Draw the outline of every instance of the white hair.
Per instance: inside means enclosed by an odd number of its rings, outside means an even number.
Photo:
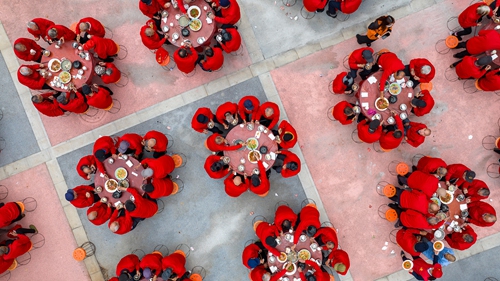
[[[430,73],[431,71],[431,67],[428,65],[424,65],[423,67],[422,65],[421,72],[422,74],[426,75]]]
[[[29,67],[23,66],[20,68],[20,72],[23,76],[27,76],[32,74],[32,70]]]

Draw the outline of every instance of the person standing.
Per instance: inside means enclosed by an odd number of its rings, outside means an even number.
[[[366,44],[369,48],[373,42],[381,38],[383,39],[387,38],[392,30],[392,27],[395,22],[395,20],[392,16],[388,15],[386,16],[382,16],[378,18],[368,26],[368,29],[366,35],[362,35],[358,34],[356,36],[358,44]]]

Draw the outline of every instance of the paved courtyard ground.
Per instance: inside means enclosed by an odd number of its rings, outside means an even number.
[[[452,52],[442,55],[436,52],[435,43],[448,35],[447,21],[466,7],[470,0],[427,0],[363,1],[362,7],[345,22],[330,18],[323,13],[307,21],[300,16],[301,2],[288,8],[280,1],[239,1],[243,13],[239,28],[245,46],[240,56],[226,55],[223,71],[205,74],[200,68],[193,77],[185,77],[176,70],[166,72],[155,63],[154,56],[140,43],[139,30],[147,19],[138,10],[137,1],[75,1],[55,0],[47,4],[16,0],[0,3],[0,100],[3,117],[0,121],[0,134],[6,145],[0,154],[0,184],[9,188],[8,201],[36,198],[38,207],[22,221],[23,225],[36,224],[46,243],[32,252],[30,263],[12,272],[9,280],[29,280],[35,271],[39,280],[105,280],[113,274],[114,268],[121,257],[137,249],[148,252],[161,243],[172,251],[178,244],[186,244],[193,248],[186,267],[203,266],[208,272],[206,280],[247,280],[248,272],[241,264],[241,251],[246,240],[256,238],[250,225],[256,214],[272,219],[276,202],[284,200],[297,212],[306,197],[317,202],[322,212],[321,221],[330,221],[338,230],[340,246],[350,254],[351,268],[348,275],[335,278],[342,280],[410,280],[411,276],[401,270],[398,247],[389,242],[389,234],[393,226],[378,216],[377,207],[388,201],[374,192],[378,181],[395,182],[395,177],[388,173],[387,164],[394,160],[411,163],[414,155],[421,154],[440,157],[449,163],[464,163],[492,188],[490,205],[500,209],[499,180],[488,177],[485,167],[498,160],[492,151],[485,150],[481,143],[484,136],[499,135],[500,97],[494,93],[464,93],[462,81],[451,82],[446,79],[445,70],[453,61]],[[343,59],[358,46],[353,35],[364,32],[370,20],[389,12],[397,19],[393,34],[387,40],[373,43],[374,50],[386,48],[396,53],[407,64],[411,58],[426,57],[436,66],[433,95],[437,103],[430,115],[412,120],[426,123],[433,132],[421,147],[415,149],[406,144],[388,153],[376,153],[371,145],[354,143],[350,137],[355,125],[343,126],[326,118],[327,109],[347,97],[331,95],[326,87],[338,72],[344,71]],[[16,73],[20,63],[13,54],[12,43],[19,37],[29,37],[24,24],[33,17],[45,17],[67,26],[85,16],[96,17],[113,31],[115,41],[127,47],[129,56],[115,64],[131,78],[124,88],[111,87],[123,108],[116,114],[101,114],[89,122],[75,115],[58,118],[40,117],[31,104],[29,90],[17,82]],[[75,166],[80,157],[91,153],[92,143],[101,135],[120,135],[127,132],[144,133],[153,129],[169,134],[174,143],[170,151],[185,153],[188,165],[173,172],[186,184],[181,194],[162,199],[166,208],[155,217],[140,223],[137,229],[124,236],[112,235],[105,226],[96,227],[88,222],[84,210],[77,210],[64,199],[66,189],[85,183],[76,173]],[[215,107],[226,100],[236,101],[249,94],[278,103],[282,112],[281,119],[288,119],[299,132],[299,144],[294,150],[303,160],[302,172],[296,177],[284,180],[273,174],[270,194],[264,199],[248,193],[236,199],[228,197],[224,192],[222,180],[211,180],[201,167],[208,152],[203,145],[203,136],[190,129],[191,116],[199,106]],[[445,268],[443,280],[483,280],[488,277],[500,278],[500,271],[497,265],[500,252],[500,224],[489,228],[476,228],[481,240],[469,250],[457,253],[459,261]],[[97,245],[97,254],[81,263],[74,261],[71,256],[73,250],[88,240]],[[389,249],[381,250],[387,241]]]

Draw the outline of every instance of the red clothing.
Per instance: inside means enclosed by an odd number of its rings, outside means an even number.
[[[58,103],[60,108],[67,111],[79,114],[84,113],[88,110],[88,105],[85,100],[85,99],[82,94],[78,91],[76,91],[75,94],[75,98],[71,99],[70,97],[71,93],[63,93],[61,94],[66,94],[66,96],[69,100],[67,104]]]
[[[488,5],[480,1],[480,3],[476,3],[466,8],[458,17],[458,21],[461,27],[464,28],[472,27],[477,26],[477,22],[481,17],[481,15],[478,15],[476,11],[479,6]]]
[[[448,166],[447,165],[442,159],[438,158],[428,157],[430,156],[423,156],[419,161],[417,165],[417,170],[418,170],[424,173],[428,173],[431,174],[436,173],[437,169],[440,167],[446,168]]]
[[[6,260],[2,258],[0,258],[0,274],[1,274],[7,271],[13,263],[14,261],[13,259],[9,260]],[[110,281],[114,281],[115,280],[110,280]],[[117,281],[118,281],[118,279],[116,280]]]
[[[18,218],[21,214],[21,209],[17,203],[13,202],[9,202],[4,204],[4,206],[0,207],[0,228],[3,228],[11,224],[14,219]]]
[[[4,254],[1,259],[8,260],[12,260],[26,253],[30,250],[32,246],[32,242],[30,240],[26,235],[22,234],[17,234],[17,239],[14,240],[11,244],[7,246],[9,250],[9,253]]]
[[[143,14],[149,18],[153,18],[160,10],[161,8],[158,2],[154,0],[155,1],[152,1],[151,5],[147,5],[141,1],[139,0],[139,8]]]
[[[279,237],[279,232],[277,226],[275,225],[270,224],[266,222],[261,222],[257,227],[255,231],[257,236],[258,236],[262,243],[265,248],[271,253],[276,256],[280,256],[280,252],[277,249],[270,246],[266,243],[266,238],[268,237],[272,237],[274,238]]]
[[[316,12],[316,10],[320,9],[324,9],[326,5],[329,2],[326,0],[304,0],[303,3],[305,9],[309,12]]]
[[[220,12],[221,12],[222,16],[220,17],[216,16],[214,19],[217,23],[234,25],[240,20],[241,16],[240,12],[240,8],[236,0],[229,0],[230,4],[229,7],[225,8],[221,8]]]
[[[207,158],[204,165],[205,170],[210,177],[214,179],[220,179],[226,176],[229,172],[229,171],[226,165],[225,165],[218,171],[212,171],[211,168],[212,164],[221,161],[221,157],[217,155],[211,155],[207,157]]]
[[[281,170],[281,174],[284,178],[288,178],[296,175],[300,172],[301,168],[301,162],[297,155],[291,152],[286,150],[281,150],[281,154],[285,156],[285,159],[283,161],[283,165],[287,165],[288,163],[295,162],[298,166],[296,170],[292,171],[292,170],[287,168]]]
[[[135,200],[134,203],[136,207],[133,211],[129,211],[130,216],[136,218],[144,218],[144,219],[152,217],[156,214],[158,210],[158,204],[150,200],[142,197],[136,189],[132,187],[130,187],[126,189],[129,192],[133,195]]]
[[[279,231],[283,231],[282,227],[282,223],[286,220],[289,220],[291,224],[289,224],[293,227],[295,226],[297,219],[297,214],[289,207],[285,205],[281,205],[276,209],[274,223],[276,227],[277,227]]]
[[[174,60],[179,70],[184,73],[191,73],[195,68],[198,57],[196,50],[192,47],[190,47],[187,52],[187,56],[183,58],[179,55],[179,50],[180,52],[181,48],[177,49],[174,53]]]
[[[417,190],[408,191],[406,190],[404,191],[403,191],[400,197],[400,201],[399,204],[402,208],[407,209],[411,209],[419,212],[425,215],[431,215],[428,211],[429,204],[433,202],[427,197],[427,195]]]
[[[39,60],[42,55],[42,50],[41,46],[37,44],[34,40],[26,38],[19,38],[14,42],[14,46],[17,44],[23,44],[26,48],[26,50],[22,52],[17,50],[14,47],[14,52],[17,57],[22,60],[27,61],[39,61]],[[36,51],[34,52],[36,53],[32,55],[30,52],[32,50]]]
[[[151,158],[147,158],[142,160],[141,163],[142,165],[146,165],[153,170],[153,178],[164,178],[168,176],[175,168],[175,164],[174,161],[171,156],[167,155],[164,155],[160,157],[155,159]]]
[[[222,50],[219,48],[212,48],[213,52],[213,56],[211,57],[205,56],[205,62],[201,63],[202,66],[204,70],[208,70],[215,71],[219,70],[223,65],[224,61],[224,56]]]
[[[250,268],[251,267],[247,264],[250,259],[259,258],[259,253],[260,249],[256,244],[252,243],[244,248],[242,255],[242,259],[243,265],[245,265],[249,270]]]
[[[158,275],[162,272],[162,260],[163,258],[161,254],[155,253],[151,253],[149,254],[144,255],[140,262],[140,268],[144,269],[148,268],[155,273],[151,276]]]
[[[118,45],[111,39],[107,38],[103,38],[96,36],[92,36],[83,46],[84,50],[89,50],[93,48],[95,53],[97,54],[99,58],[104,59],[108,57],[116,55],[118,53],[119,49]],[[106,63],[107,68],[109,63]]]
[[[142,143],[143,137],[137,134],[133,133],[128,133],[123,135],[119,138],[117,142],[116,147],[120,147],[119,146],[122,141],[126,141],[130,144],[129,149],[135,151],[134,154],[139,156],[142,152],[143,147]]]
[[[379,89],[380,91],[384,91],[385,87],[385,81],[387,81],[390,75],[400,70],[404,70],[405,67],[401,60],[397,57],[397,55],[391,52],[386,52],[379,56],[378,63],[383,70],[382,76],[381,76]]]
[[[432,109],[435,103],[433,98],[431,94],[430,94],[428,90],[423,90],[420,92],[424,95],[418,98],[426,102],[426,106],[421,108],[419,107],[412,108],[412,112],[417,116],[420,117],[430,112]]]
[[[414,69],[415,73],[416,76],[420,78],[419,82],[422,83],[427,83],[431,81],[434,78],[435,74],[435,69],[431,62],[424,58],[417,58],[411,60],[409,65],[410,69]],[[421,68],[426,65],[431,67],[431,69],[430,73],[425,75],[421,73]]]
[[[476,66],[475,63],[478,59],[477,57],[469,56],[465,56],[462,60],[463,61],[456,65],[456,72],[459,78],[464,79],[476,78],[475,79],[482,77],[486,72],[486,69],[481,69],[481,67]]]
[[[110,107],[113,103],[113,100],[111,96],[109,91],[104,88],[100,87],[99,87],[97,92],[93,93],[93,96],[87,95],[87,104],[96,108],[101,109],[106,109]]]
[[[332,260],[331,261],[332,268],[335,264],[340,263],[344,264],[346,268],[344,272],[336,272],[342,275],[346,275],[350,267],[350,260],[348,255],[346,251],[339,249],[335,249],[337,250],[332,251],[329,256],[328,258]]]
[[[76,39],[76,35],[75,32],[74,32],[65,26],[61,25],[51,25],[46,31],[46,35],[50,40],[55,41],[59,40],[63,37],[65,42]],[[49,30],[54,28],[57,32],[57,38],[52,39],[48,34]]]
[[[433,265],[428,263],[424,260],[421,258],[419,257],[413,260],[413,272],[419,275],[424,281],[428,281],[429,279],[432,275],[429,274],[429,269],[434,267],[433,266]]]
[[[89,221],[95,225],[101,225],[105,223],[105,222],[109,220],[113,212],[112,208],[108,207],[108,205],[99,201],[100,202],[97,202],[89,208],[87,210],[87,214],[88,216],[91,212],[96,211],[97,215],[95,219]]]
[[[297,244],[299,238],[302,233],[306,231],[309,226],[313,226],[317,228],[318,229],[320,228],[321,224],[319,220],[320,216],[319,212],[315,207],[311,206],[305,206],[301,211],[299,215],[300,221],[299,225],[296,228],[295,234],[294,237],[294,244]]]
[[[235,175],[231,174],[224,180],[225,190],[226,194],[227,194],[232,197],[238,197],[250,188],[250,181],[249,179],[243,180],[242,178],[242,181],[240,185],[236,186],[233,181]]]
[[[159,152],[165,152],[167,151],[168,143],[168,138],[162,133],[158,131],[152,130],[151,130],[144,135],[143,140],[148,140],[152,138],[156,140],[156,142],[155,146],[153,146],[154,151]]]
[[[263,265],[260,265],[256,267],[250,272],[250,277],[251,281],[262,281],[265,274],[269,272]]]
[[[155,50],[161,47],[165,42],[167,38],[166,37],[160,38],[159,34],[156,32],[156,28],[152,28],[154,29],[154,31],[153,35],[149,37],[145,33],[145,32],[147,28],[151,28],[152,27],[148,25],[144,25],[140,30],[140,34],[142,42],[148,49]]]
[[[464,183],[466,182],[464,179],[464,173],[469,170],[470,171],[471,169],[466,166],[462,164],[452,164],[447,166],[447,173],[445,177],[445,181],[449,181],[452,179],[458,179],[455,184],[455,185],[459,187]]]
[[[489,204],[485,202],[481,201],[476,201],[468,204],[469,218],[469,222],[473,224],[482,227],[486,227],[491,226],[496,222],[488,222],[484,221],[483,216],[485,214],[491,214],[495,216],[496,216],[496,212],[494,208]]]
[[[258,111],[256,118],[256,120],[262,120],[262,118],[269,120],[271,120],[271,122],[268,128],[271,129],[276,125],[279,120],[280,114],[280,110],[277,104],[273,102],[268,101],[261,104]],[[271,116],[267,117],[266,115],[265,117],[265,110],[268,108],[272,108],[274,112]]]
[[[246,96],[242,98],[241,98],[238,104],[238,110],[239,116],[243,119],[245,119],[245,114],[250,115],[251,115],[251,121],[254,121],[256,116],[259,109],[260,101],[254,96]],[[253,110],[247,110],[244,105],[245,100],[250,100],[253,106]]]
[[[358,136],[360,140],[366,143],[373,143],[379,140],[382,134],[382,126],[380,126],[372,133],[369,132],[369,125],[366,119],[365,119],[360,122],[357,125],[358,132]]]
[[[334,243],[334,247],[337,248],[338,244],[337,232],[336,231],[333,227],[322,227],[318,229],[318,230],[315,237],[320,237],[322,242],[326,244],[327,242],[332,242]],[[322,247],[323,249],[324,250],[328,250],[327,249],[326,245]]]
[[[112,70],[112,73],[109,75],[105,73],[100,76],[101,80],[106,84],[109,84],[118,82],[121,78],[121,73],[119,69],[112,63],[109,62],[104,64],[107,70],[108,68]]]
[[[418,131],[427,128],[426,124],[414,122],[409,123],[410,127],[406,133],[407,139],[407,143],[414,147],[417,147],[421,145],[425,140],[425,136],[418,133]]]
[[[355,12],[358,9],[362,2],[362,0],[345,0],[341,2],[341,9],[342,13],[347,14],[351,14]]]
[[[461,250],[465,250],[469,248],[475,243],[477,239],[477,235],[471,226],[467,225],[468,226],[465,226],[461,233],[459,232],[453,232],[449,235],[446,235],[445,238],[446,241],[451,248]],[[471,243],[466,242],[463,237],[466,233],[472,236],[473,240]]]
[[[138,257],[134,254],[129,254],[121,259],[117,265],[116,270],[116,274],[118,277],[125,268],[130,274],[134,275],[136,271],[140,269],[140,261]]]
[[[153,191],[148,193],[148,194],[151,198],[156,199],[163,197],[168,196],[173,192],[173,184],[172,180],[167,177],[162,179],[158,178],[153,178],[151,181],[152,186],[153,184],[154,189]]]
[[[59,116],[64,115],[64,113],[56,100],[52,100],[47,97],[50,95],[51,97],[52,93],[50,93],[47,96],[46,94],[42,95],[43,97],[43,101],[39,103],[37,103],[33,102],[34,107],[41,113],[47,116],[51,117],[55,117]]]
[[[175,253],[173,253],[164,257],[162,260],[162,269],[164,270],[168,268],[171,268],[174,274],[175,273],[179,277],[183,275],[186,271],[185,266],[186,260],[184,256],[182,254],[173,252]]]
[[[78,22],[77,27],[79,30],[80,23],[86,23],[90,25],[89,29],[85,32],[88,34],[100,37],[104,37],[106,32],[105,28],[102,24],[102,23],[95,19],[91,17],[85,17],[87,18],[83,18]]]
[[[93,149],[93,155],[95,155],[96,151],[100,150],[104,150],[106,155],[107,154],[117,154],[115,144],[112,138],[108,136],[103,136],[96,140],[94,144]],[[102,162],[101,162],[96,159],[96,164],[97,168],[101,173],[106,174],[106,171]]]
[[[269,180],[266,175],[266,170],[262,163],[262,161],[258,161],[259,174],[260,184],[259,186],[255,187],[251,184],[250,185],[250,191],[258,195],[262,195],[266,194],[269,190],[270,188],[270,184]]]
[[[192,128],[196,131],[200,133],[203,133],[203,129],[204,130],[208,129],[208,122],[206,123],[201,123],[197,121],[197,117],[201,114],[205,115],[209,120],[213,120],[214,116],[210,109],[206,107],[200,107],[195,113],[192,119],[191,124]]]
[[[478,86],[484,91],[495,91],[500,90],[500,78],[499,71],[497,70],[492,70],[487,72],[486,73],[486,74],[478,80]]]
[[[208,149],[214,152],[225,151],[231,151],[240,149],[243,145],[243,144],[232,145],[224,143],[220,144],[217,144],[215,140],[217,137],[221,137],[221,135],[217,133],[215,133],[210,136],[207,139],[206,146],[207,144]]]
[[[353,122],[353,118],[349,119],[349,115],[348,117],[344,112],[344,109],[348,107],[350,108],[354,108],[353,107],[349,102],[345,101],[341,101],[334,106],[333,111],[333,117],[337,120],[343,125],[347,125],[352,123]],[[354,116],[355,115],[351,116],[354,117]]]
[[[489,188],[485,182],[481,180],[475,179],[470,183],[466,182],[462,185],[462,189],[467,188],[467,194],[465,194],[466,197],[472,201],[479,201],[483,199],[485,199],[489,196],[482,196],[477,193],[481,189],[485,189],[489,190]]]
[[[76,198],[75,198],[69,202],[77,208],[83,208],[92,206],[94,203],[94,188],[88,185],[81,185],[74,188],[73,189],[74,193],[76,194]],[[86,196],[87,191],[90,195],[91,196],[87,197]]]
[[[227,124],[225,116],[226,113],[230,113],[232,115],[237,115],[238,111],[238,106],[236,103],[230,102],[225,102],[218,107],[216,111],[216,117],[218,121],[222,124]]]
[[[49,20],[42,18],[35,18],[30,21],[34,22],[38,27],[38,31],[37,29],[36,31],[29,28],[27,28],[28,32],[34,36],[36,38],[41,38],[39,37],[45,38],[47,31],[51,25],[52,26],[56,24],[55,23]]]
[[[382,148],[386,150],[391,150],[397,148],[401,143],[404,138],[403,137],[403,136],[399,138],[395,138],[393,135],[394,131],[389,131],[387,132],[382,132],[382,134],[379,140],[380,146]],[[403,124],[401,119],[399,115],[395,115],[394,118],[396,122],[397,128],[403,132]]]
[[[500,49],[500,34],[495,30],[480,30],[477,36],[473,37],[466,42],[466,48],[468,52],[472,55],[478,55],[483,53],[487,51]]]
[[[337,75],[333,81],[332,86],[332,91],[336,94],[345,94],[345,92],[347,89],[347,84],[346,86],[343,82],[344,77],[348,76],[347,75],[347,72],[341,72],[341,73]]]
[[[433,175],[425,173],[421,171],[417,170],[411,174],[408,178],[407,182],[409,187],[415,190],[418,190],[425,194],[430,199],[436,191],[440,180]]]
[[[402,212],[401,211],[400,219],[401,223],[406,227],[408,228],[425,229],[423,230],[435,229],[439,228],[444,222],[444,220],[434,225],[429,224],[426,216],[414,210],[406,210]]]
[[[230,40],[225,42],[221,42],[221,46],[223,50],[227,53],[235,52],[236,51],[240,48],[241,44],[241,37],[239,33],[236,28],[227,28],[225,29],[230,35],[231,33],[232,39]]]
[[[348,62],[350,68],[353,69],[359,69],[358,64],[365,64],[368,62],[363,58],[362,53],[363,51],[367,50],[373,53],[374,51],[372,48],[368,47],[363,47],[365,48],[360,48],[355,50],[349,55]],[[342,3],[342,4],[346,2],[354,2],[352,1],[347,0],[343,2]],[[344,10],[341,11],[345,14]],[[361,3],[361,1],[358,2]]]
[[[131,231],[132,229],[133,223],[132,218],[129,213],[129,212],[123,209],[123,212],[122,210],[118,211],[114,211],[112,215],[109,220],[108,227],[109,228],[113,222],[117,221],[119,223],[119,227],[115,234],[123,235]],[[119,214],[123,214],[120,217]]]
[[[37,70],[40,68],[38,64],[34,65],[21,65],[18,70],[17,74],[19,82],[24,85],[31,89],[36,90],[40,90],[44,86],[46,79],[40,75],[40,74]],[[31,69],[32,70],[32,74],[25,76],[20,73],[20,69],[23,67],[27,67]]]
[[[289,149],[294,147],[297,142],[298,139],[296,130],[293,127],[288,121],[284,120],[282,120],[278,128],[279,131],[281,128],[281,132],[279,135],[281,142],[279,146],[284,149]],[[285,135],[285,134],[289,134],[293,135],[292,140],[286,141],[283,139]]]
[[[316,262],[310,260],[306,260],[305,263],[314,269],[314,276],[315,276],[317,281],[330,281],[330,276],[327,272],[323,272]],[[281,271],[285,271],[286,273],[286,269]]]
[[[410,229],[400,229],[396,234],[396,241],[397,243],[401,248],[412,256],[420,256],[421,253],[415,251],[415,244],[418,243],[417,236],[421,234],[419,229],[408,228]]]

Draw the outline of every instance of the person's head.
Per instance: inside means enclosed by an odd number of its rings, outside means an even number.
[[[141,0],[141,2],[149,6],[150,5],[151,5],[153,0]]]
[[[487,213],[483,214],[483,219],[484,221],[489,223],[494,222],[496,222],[497,219],[495,215]]]
[[[106,68],[105,70],[105,74],[109,76],[110,75],[113,73],[113,69],[109,68]]]
[[[109,226],[109,229],[114,233],[118,231],[120,226],[118,221],[116,221],[112,222]]]
[[[126,210],[130,212],[134,211],[136,209],[136,205],[131,200],[127,200],[124,205]]]
[[[6,246],[0,246],[0,255],[3,255],[7,253],[8,251],[8,247]]]
[[[124,140],[120,142],[118,149],[117,149],[119,153],[123,153],[122,154],[126,152],[130,146],[130,143],[128,141]]]
[[[469,243],[473,243],[474,239],[474,237],[467,233],[462,236],[464,241],[464,242]]]
[[[141,186],[142,190],[149,193],[154,191],[154,186],[151,184],[145,184]]]
[[[437,204],[433,202],[429,204],[429,211],[432,213],[436,213],[440,210],[440,206]]]
[[[294,139],[294,135],[290,132],[285,132],[282,139],[284,140],[282,141],[290,141]]]
[[[250,99],[246,99],[243,103],[245,109],[249,110],[253,110],[254,108],[254,106],[251,100]]]
[[[187,57],[187,53],[186,49],[182,48],[178,51],[179,56],[182,58],[183,58]]]
[[[211,47],[207,47],[205,50],[205,55],[208,57],[213,57],[214,53],[212,48]]]
[[[336,245],[335,244],[333,241],[327,241],[326,243],[326,247],[329,249],[334,249]]]
[[[427,243],[423,242],[419,242],[414,245],[414,250],[417,252],[421,253],[426,251],[429,247],[429,245]]]
[[[86,84],[82,86],[82,94],[87,95],[91,94],[92,92],[91,87],[88,85]]]
[[[397,139],[399,139],[403,136],[402,131],[398,130],[395,130],[393,133],[393,137]]]
[[[141,171],[141,176],[144,178],[148,178],[153,176],[154,171],[150,168],[149,167]]]
[[[230,33],[223,29],[221,32],[221,36],[222,40],[220,41],[224,42],[227,42],[232,40],[232,36],[231,33]]]
[[[354,83],[354,79],[348,75],[347,75],[343,77],[342,81],[345,86],[349,87],[353,85]]]
[[[234,117],[230,112],[226,112],[225,115],[225,120],[229,123],[231,123],[229,124],[233,123],[234,119]]]
[[[431,130],[427,128],[426,128],[419,130],[420,135],[425,136],[430,136],[431,134]]]
[[[270,281],[271,277],[271,273],[269,272],[267,272],[263,274],[262,277],[262,281]]]
[[[286,164],[286,169],[288,169],[292,171],[296,171],[298,168],[298,163],[293,161],[290,162]]]
[[[133,279],[132,275],[127,271],[129,270],[123,270],[120,275],[119,277],[119,281],[132,281]]]
[[[350,116],[354,115],[354,112],[352,108],[350,107],[345,107],[344,110],[343,109],[345,115]]]
[[[150,150],[155,146],[157,142],[156,139],[152,138],[148,139],[146,141],[146,147],[149,151]]]
[[[443,177],[446,176],[447,172],[447,168],[445,167],[438,167],[436,171],[436,173],[439,177]]]
[[[334,270],[340,273],[344,273],[346,270],[346,266],[342,263],[336,263],[333,268],[334,268]]]
[[[476,175],[474,171],[468,170],[464,172],[463,177],[464,180],[470,183],[473,181]]]
[[[491,63],[492,63],[492,59],[491,56],[486,56],[479,58],[475,63],[475,65],[480,66],[485,66]]]
[[[149,37],[153,36],[155,32],[154,29],[150,28],[146,28],[145,30],[145,34],[148,38]]]
[[[420,99],[414,98],[413,100],[412,98],[411,104],[416,107],[420,108],[424,108],[427,105],[426,102]]]
[[[431,270],[431,274],[432,276],[437,278],[441,278],[443,274],[442,269],[442,268],[441,264],[437,263],[438,264],[435,264]]]
[[[307,227],[306,231],[306,235],[310,237],[314,237],[317,231],[317,228],[315,226],[311,225]]]
[[[106,69],[106,68],[100,65],[96,65],[94,69],[95,73],[99,76],[105,73]]]
[[[440,219],[436,216],[432,216],[428,218],[427,219],[428,223],[431,225],[435,225],[439,223],[440,221]]]
[[[41,103],[43,100],[43,96],[39,94],[34,94],[36,95],[33,95],[31,99],[33,103]]]
[[[91,221],[96,219],[97,215],[97,211],[91,211],[91,212],[87,214],[88,219]]]
[[[264,115],[267,117],[271,117],[274,113],[274,109],[270,107],[269,107],[265,109]]]
[[[484,16],[490,13],[491,10],[489,6],[485,4],[483,5],[482,5],[478,7],[477,6],[476,12],[478,15],[483,16]]]
[[[219,145],[223,144],[225,140],[224,137],[220,136],[217,136],[215,139],[215,143]]]
[[[219,161],[218,161],[214,163],[210,166],[211,171],[213,172],[217,172],[223,169],[223,164]]]
[[[230,5],[230,1],[228,0],[220,0],[219,3],[219,5],[223,8],[228,8]]]
[[[428,75],[431,71],[432,70],[431,66],[427,65],[425,65],[421,67],[420,72],[424,75]]]
[[[209,118],[205,115],[201,114],[199,114],[196,119],[199,123],[205,124],[209,122]]]
[[[152,277],[152,273],[150,268],[149,267],[145,267],[147,268],[144,268],[142,274],[144,278],[148,279]]]
[[[31,21],[27,23],[27,27],[32,30],[37,31],[39,30],[39,28],[35,22]]]
[[[52,28],[50,29],[49,29],[47,33],[50,38],[52,39],[56,39],[58,35],[57,29],[56,28]]]
[[[274,248],[278,245],[276,241],[275,237],[269,236],[267,238],[266,236],[265,243],[268,245],[273,248]]]
[[[375,21],[381,21],[381,26],[384,28],[389,27],[393,25],[395,21],[393,17],[389,15],[385,16],[382,16],[376,19],[378,20]]]
[[[90,27],[89,23],[85,22],[81,22],[79,25],[79,28],[81,32],[83,32],[87,31]]]
[[[94,165],[82,165],[81,167],[80,165],[80,169],[83,173],[87,174],[90,174],[94,172],[95,172],[96,169]]]
[[[403,70],[399,70],[397,71],[396,71],[394,75],[395,79],[399,80],[404,78],[405,76],[405,72]]]
[[[65,199],[68,201],[70,201],[74,200],[77,196],[77,194],[73,191],[75,190],[69,189],[68,189],[65,195]]]
[[[236,187],[237,186],[241,185],[242,181],[241,177],[239,176],[235,176],[233,179],[233,183]]]
[[[59,102],[61,104],[66,105],[69,101],[69,100],[66,95],[67,94],[63,93],[61,94],[56,98],[57,102]]]
[[[169,267],[165,269],[162,274],[161,277],[164,280],[170,280],[168,279],[172,276],[173,272],[172,268]]]
[[[442,188],[438,188],[436,191],[437,195],[441,197],[445,197],[447,194],[446,189]]]
[[[375,120],[370,121],[369,126],[369,130],[368,128],[369,133],[373,133],[377,130],[380,125],[380,121],[379,119],[375,119]]]
[[[283,232],[287,232],[291,229],[292,225],[291,226],[291,221],[287,219],[285,219],[282,223],[281,225]]]
[[[477,194],[484,197],[488,197],[490,194],[490,190],[486,188],[480,188],[477,192]]]
[[[25,45],[21,43],[16,43],[14,46],[15,50],[22,52],[26,51],[27,50]]]
[[[443,212],[439,212],[434,216],[437,218],[438,222],[439,222],[446,219],[446,214]]]
[[[29,67],[23,66],[22,66],[19,71],[21,75],[26,76],[28,76],[32,74],[33,72]]]
[[[306,277],[306,281],[317,281],[316,277],[314,275],[310,275]]]
[[[450,262],[454,262],[456,261],[456,257],[454,255],[450,253],[445,253],[447,254],[444,254],[445,259],[449,261]]]
[[[248,261],[248,266],[253,269],[253,268],[257,267],[260,263],[260,259],[258,258],[250,258]]]
[[[255,174],[254,173],[251,177],[251,182],[252,186],[256,187],[260,186],[261,181],[260,180],[259,176]]]
[[[362,53],[362,57],[369,63],[373,63],[373,52],[369,50],[363,50]]]
[[[97,150],[94,154],[95,157],[98,161],[103,162],[105,161],[107,157],[106,152],[106,151],[102,149],[98,149],[100,150]]]

